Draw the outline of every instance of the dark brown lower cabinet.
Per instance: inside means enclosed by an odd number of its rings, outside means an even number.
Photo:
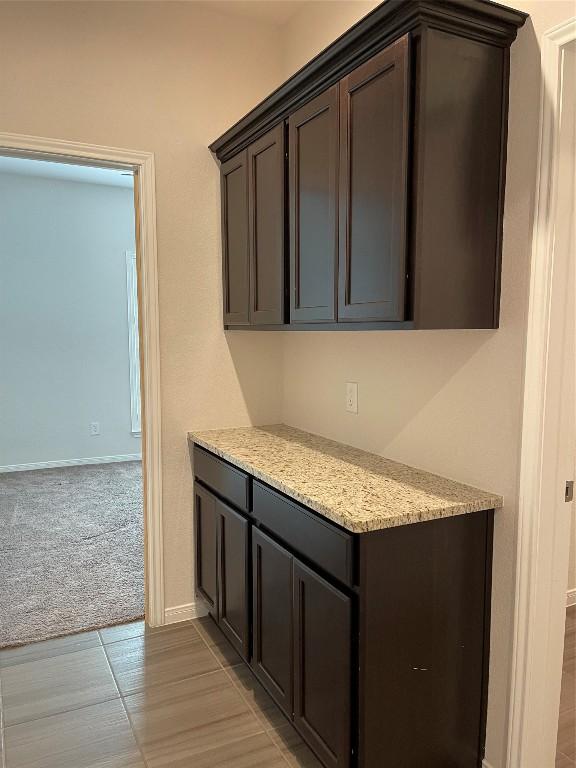
[[[216,505],[219,522],[219,623],[223,631],[233,645],[244,658],[248,658],[250,637],[249,626],[249,524],[246,519],[232,510],[219,500]]]
[[[231,466],[212,454],[212,466],[201,460],[195,464],[196,590],[222,630],[325,768],[481,768],[484,755],[489,666],[493,509],[364,533],[350,533],[246,474],[242,494],[227,473]],[[238,504],[245,504],[248,511],[234,510],[221,499],[230,498],[231,488]]]
[[[217,539],[218,524],[216,510],[216,498],[199,484],[195,483],[195,545],[196,557],[195,561],[196,591],[203,599],[211,615],[217,620],[218,616],[217,575],[218,550]]]
[[[295,560],[294,568],[294,725],[328,768],[344,768],[350,765],[351,745],[351,664],[352,600],[308,568]]]
[[[231,643],[244,659],[249,659],[250,649],[249,528],[248,520],[233,510],[196,482],[195,489],[196,588],[197,594],[203,598],[211,614]]]
[[[253,556],[253,644],[252,667],[258,678],[288,717],[292,718],[293,704],[292,600],[293,557],[289,552],[259,530],[254,527],[252,536]]]
[[[351,598],[301,563],[288,551],[260,530],[253,528],[254,638],[252,665],[257,677],[328,768],[346,768],[350,765],[351,739],[351,647],[352,615]]]

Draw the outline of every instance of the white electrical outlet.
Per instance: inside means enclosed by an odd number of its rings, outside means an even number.
[[[99,422],[91,422],[90,425],[90,435],[92,436],[96,436],[100,435],[100,426]]]
[[[346,410],[351,413],[358,414],[358,384],[354,382],[346,382]]]

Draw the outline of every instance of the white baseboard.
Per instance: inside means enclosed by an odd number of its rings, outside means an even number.
[[[568,590],[567,595],[567,607],[570,607],[576,605],[576,588]]]
[[[483,760],[483,768],[492,768],[491,764],[486,760]]]
[[[191,603],[166,608],[164,612],[164,623],[168,624],[190,620],[195,618],[199,618],[207,615],[207,610],[201,601],[195,601]]]
[[[0,466],[0,473],[36,470],[42,469],[75,466],[134,461],[142,459],[142,453],[112,456],[108,456],[52,461]]]

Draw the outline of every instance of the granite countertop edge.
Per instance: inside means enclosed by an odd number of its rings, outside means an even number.
[[[299,491],[265,471],[259,469],[246,460],[237,456],[231,451],[223,449],[201,435],[211,430],[188,431],[188,440],[204,448],[254,477],[316,512],[327,519],[354,533],[363,533],[472,513],[492,509],[500,509],[503,505],[503,498],[499,495],[488,493],[456,481],[451,481],[470,490],[478,490],[479,499],[453,503],[410,512],[401,512],[383,515],[375,511],[367,520],[354,520],[350,518],[344,518],[342,514],[321,503],[316,499]],[[414,470],[425,475],[434,474],[419,470]],[[437,478],[448,479],[437,474]]]

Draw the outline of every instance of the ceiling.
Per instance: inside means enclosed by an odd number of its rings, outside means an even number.
[[[68,181],[132,188],[133,184],[133,174],[129,171],[106,168],[99,168],[65,163],[23,158],[0,156],[0,174],[13,174],[63,180]]]

